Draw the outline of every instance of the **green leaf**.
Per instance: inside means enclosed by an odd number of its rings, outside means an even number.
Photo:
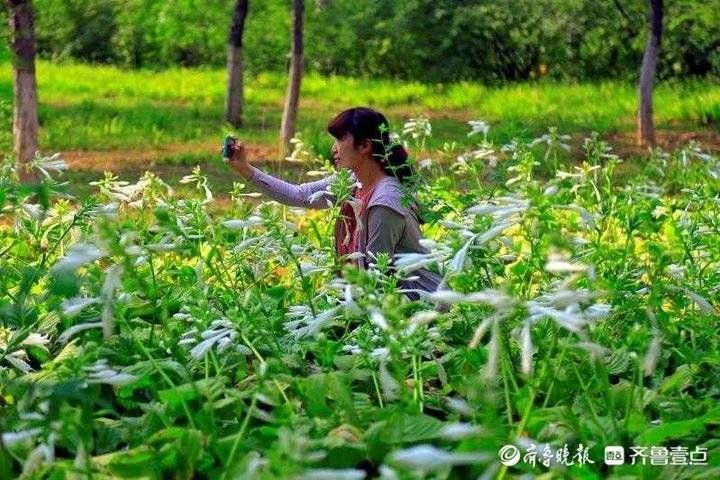
[[[114,474],[123,478],[146,477],[158,471],[159,467],[156,453],[146,447],[141,447],[122,453],[113,455],[108,464],[110,471]]]
[[[443,427],[444,423],[436,418],[425,415],[419,415],[399,414],[391,417],[386,423],[382,433],[382,439],[385,443],[396,444],[412,443],[436,438],[440,431]]]
[[[705,422],[705,418],[695,418],[697,419],[686,420],[666,423],[650,429],[635,438],[635,445],[659,445],[663,442],[669,439],[677,440],[692,434],[700,432],[704,430]]]

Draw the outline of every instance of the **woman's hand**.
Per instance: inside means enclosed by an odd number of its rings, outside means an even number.
[[[232,144],[231,151],[231,156],[228,160],[228,164],[231,168],[239,173],[246,178],[251,179],[253,175],[253,170],[247,159],[247,151],[244,144],[237,140]]]

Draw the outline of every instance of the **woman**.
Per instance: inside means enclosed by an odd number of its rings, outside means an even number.
[[[365,262],[359,262],[361,268],[367,263],[368,253],[376,254],[384,252],[392,256],[403,253],[428,253],[421,243],[420,217],[416,205],[406,206],[402,201],[401,185],[413,176],[413,169],[407,161],[407,153],[402,146],[391,142],[388,123],[384,115],[370,108],[357,107],[342,112],[328,124],[327,130],[335,139],[332,149],[333,160],[337,167],[350,169],[361,186],[353,192],[354,201],[344,204],[335,227],[335,249],[339,256],[357,252],[364,254]],[[273,199],[287,205],[311,208],[328,208],[328,196],[312,195],[325,190],[333,180],[333,176],[314,182],[294,185],[266,174],[248,163],[243,145],[238,142],[234,147],[229,163],[231,167]],[[432,292],[436,290],[441,280],[440,276],[426,269],[414,270],[411,277],[402,281],[401,286],[409,297],[415,299],[419,297],[418,291]]]

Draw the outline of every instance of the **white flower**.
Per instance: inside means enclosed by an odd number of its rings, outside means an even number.
[[[345,285],[343,290],[344,296],[344,300],[343,304],[345,308],[347,313],[353,315],[358,315],[362,313],[362,310],[355,301],[352,294],[352,286],[348,284]]]
[[[461,293],[449,290],[440,290],[431,293],[427,296],[430,301],[441,303],[450,304],[456,304],[465,301],[466,297]]]
[[[401,253],[395,255],[393,264],[398,271],[404,274],[406,274],[419,269],[427,267],[429,265],[436,263],[445,256],[434,253],[419,253],[413,252],[411,253]]]
[[[417,329],[425,326],[440,315],[440,313],[436,311],[432,310],[423,310],[425,311],[420,311],[412,315],[408,322],[408,332],[411,333]]]
[[[33,332],[28,335],[22,342],[22,346],[31,346],[42,347],[49,343],[49,338],[42,334]]]
[[[470,137],[478,134],[482,134],[485,136],[487,136],[490,127],[485,121],[481,120],[471,120],[467,122],[471,129],[467,136]]]
[[[221,224],[227,228],[234,229],[241,229],[261,225],[265,222],[261,217],[257,216],[251,216],[244,220],[227,220]]]
[[[130,374],[119,372],[113,372],[114,373],[94,376],[88,376],[88,384],[100,383],[107,384],[114,386],[121,386],[133,383],[137,380],[136,376]]]
[[[98,328],[103,328],[103,322],[92,322],[90,323],[85,323],[76,325],[67,329],[59,336],[57,340],[59,344],[64,344],[73,336],[81,332],[89,329]]]
[[[137,381],[138,377],[127,373],[117,371],[114,369],[109,367],[106,359],[99,359],[96,363],[84,368],[88,373],[87,380],[88,384],[108,384],[114,386],[123,386]]]
[[[383,315],[379,310],[373,309],[370,316],[370,321],[376,326],[382,330],[387,331],[389,328],[387,321]]]
[[[308,196],[307,200],[310,205],[316,202],[321,199],[325,199],[329,201],[333,196],[332,192],[328,190],[320,190]]]
[[[454,412],[465,417],[471,417],[474,412],[468,403],[463,399],[456,397],[448,397],[444,400],[447,407]]]
[[[483,430],[482,427],[466,423],[458,422],[445,425],[438,434],[440,438],[452,441],[457,441],[480,434]]]
[[[61,172],[68,169],[66,162],[61,157],[60,153],[55,153],[54,155],[47,157],[43,157],[36,153],[35,158],[30,162],[29,166],[37,170],[48,180],[52,178],[49,172]]]
[[[378,480],[400,480],[400,478],[396,471],[384,464],[379,466],[379,475]]]
[[[333,307],[313,317],[310,307],[302,306],[296,306],[297,310],[288,312],[287,316],[296,317],[301,316],[302,318],[293,321],[285,322],[285,327],[291,337],[295,340],[308,336],[312,337],[316,337],[324,327],[331,323],[335,318],[340,306]],[[296,313],[301,308],[308,309],[301,314]]]
[[[33,439],[42,432],[42,428],[31,428],[33,429],[24,430],[16,432],[6,432],[1,434],[3,446],[7,448],[11,448],[29,439]]]
[[[516,302],[514,298],[497,289],[486,289],[482,291],[470,293],[465,296],[465,301],[469,303],[483,303],[494,307],[499,311],[504,311],[510,309]]]
[[[519,223],[519,219],[511,220],[510,219],[499,222],[479,236],[477,239],[477,243],[481,245],[496,237],[503,232],[503,231],[516,224]]]
[[[460,272],[464,269],[467,259],[468,252],[471,245],[476,239],[479,235],[473,235],[465,244],[462,248],[460,248],[453,258],[448,267],[447,272],[447,276]]]
[[[403,135],[408,135],[415,140],[422,139],[430,136],[432,132],[432,128],[428,119],[420,117],[421,118],[411,118],[404,123],[402,131]]]
[[[521,332],[521,364],[522,372],[527,375],[531,375],[532,367],[533,348],[530,327],[530,323],[526,321],[523,326]]]
[[[70,248],[66,255],[56,262],[52,269],[54,272],[71,273],[73,272],[82,266],[104,257],[106,254],[95,245],[87,243],[77,243]]]
[[[424,444],[393,452],[390,456],[390,461],[394,464],[410,469],[428,471],[459,465],[473,464],[488,460],[488,455],[479,453],[458,453],[448,452],[428,444]]]
[[[31,366],[20,357],[25,355],[25,350],[18,350],[4,356],[4,359],[14,367],[19,370],[25,373],[31,372],[33,370]]]
[[[354,469],[313,469],[305,472],[296,478],[303,480],[362,480],[366,478],[366,473],[364,470]]]
[[[707,300],[695,292],[688,289],[684,289],[688,297],[693,300],[693,301],[703,313],[710,315],[717,315],[718,313],[714,306]]]
[[[589,269],[587,265],[580,263],[573,263],[566,260],[561,256],[557,255],[551,255],[545,266],[545,270],[551,273],[568,273],[585,272]]]
[[[389,401],[395,400],[398,396],[397,392],[399,391],[400,386],[396,379],[389,372],[385,361],[381,359],[379,367],[379,380],[383,395],[384,398]]]
[[[418,163],[418,167],[421,169],[427,169],[431,168],[433,162],[431,158],[425,158]]]
[[[559,189],[557,185],[551,185],[547,187],[546,187],[544,191],[543,190],[543,195],[547,196],[551,196],[555,195],[558,191]]]

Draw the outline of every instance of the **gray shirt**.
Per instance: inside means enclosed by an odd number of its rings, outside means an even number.
[[[403,195],[399,182],[396,178],[388,176],[379,181],[369,201],[365,218],[358,218],[358,228],[362,229],[359,236],[358,249],[361,253],[387,253],[391,258],[398,253],[429,253],[419,242],[422,237],[417,209],[412,205],[404,205],[402,201]],[[251,180],[262,192],[279,202],[287,205],[310,208],[328,208],[328,200],[331,205],[334,199],[330,193],[318,194],[327,190],[334,177],[330,176],[317,181],[297,185],[286,182],[253,168],[253,176]],[[412,280],[408,279],[401,281],[401,288],[409,290],[421,290],[431,292],[436,290],[441,280],[440,276],[426,269],[420,269],[412,272]],[[420,297],[416,292],[409,292],[408,296],[414,299]]]

